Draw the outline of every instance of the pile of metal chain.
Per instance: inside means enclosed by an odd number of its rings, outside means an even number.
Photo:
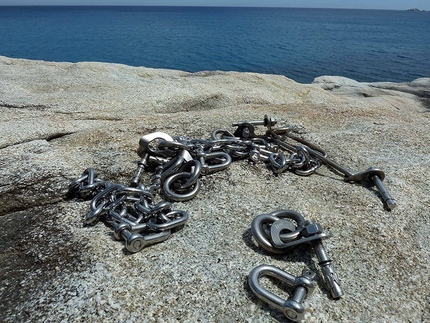
[[[131,187],[120,184],[113,184],[109,182],[98,179],[93,169],[88,167],[80,177],[69,184],[69,193],[73,196],[78,196],[85,199],[92,199],[90,205],[90,210],[84,219],[84,223],[88,225],[93,225],[101,220],[111,225],[114,230],[114,235],[117,240],[125,239],[126,250],[133,253],[141,250],[146,246],[166,240],[170,235],[172,231],[182,227],[188,219],[187,212],[180,210],[172,210],[170,202],[166,201],[155,203],[153,194],[142,187]]]
[[[384,172],[371,168],[364,172],[354,173],[328,159],[322,149],[294,135],[292,127],[275,127],[276,120],[266,115],[262,121],[245,121],[232,124],[236,129],[234,133],[221,129],[214,130],[209,140],[180,137],[172,137],[165,133],[157,132],[140,137],[138,152],[141,159],[129,186],[115,184],[99,179],[92,168],[85,170],[81,176],[68,185],[70,194],[85,199],[92,199],[89,213],[85,216],[84,223],[91,226],[101,220],[113,226],[115,238],[125,240],[126,249],[131,252],[138,252],[148,245],[160,242],[168,238],[172,232],[183,227],[188,218],[187,211],[173,210],[169,201],[187,201],[196,196],[200,189],[200,176],[226,169],[233,160],[248,159],[251,163],[264,162],[277,174],[288,171],[304,176],[312,175],[323,163],[344,174],[346,181],[373,181],[378,188],[388,208],[392,209],[395,205],[382,183]],[[152,171],[151,185],[140,184],[143,172]],[[266,126],[267,130],[262,136],[255,133],[255,126]],[[155,195],[162,195],[167,201],[155,202]],[[297,145],[288,143],[286,139],[292,139],[301,144]]]

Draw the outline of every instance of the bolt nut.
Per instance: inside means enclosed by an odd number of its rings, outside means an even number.
[[[277,122],[275,118],[271,117],[270,117],[267,115],[265,115],[264,118],[264,125],[268,127],[274,126]]]
[[[302,236],[307,237],[313,236],[313,235],[322,233],[323,231],[322,226],[318,223],[311,223],[304,227],[301,232]]]

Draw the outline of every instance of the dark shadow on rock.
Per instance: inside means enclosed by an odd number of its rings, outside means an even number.
[[[428,98],[421,98],[420,101],[424,107],[428,110],[427,112],[430,112],[430,101],[430,97]]]
[[[1,318],[14,317],[15,321],[23,322],[29,320],[33,311],[43,312],[45,304],[34,302],[35,294],[46,286],[49,286],[52,279],[64,274],[85,270],[90,264],[84,260],[82,250],[85,250],[85,242],[80,243],[72,239],[72,233],[57,222],[59,208],[52,206],[45,206],[16,212],[2,216],[2,233],[0,237],[0,262],[2,266],[0,273],[0,280],[2,284],[0,300],[0,314]],[[25,304],[33,300],[33,306],[30,310]]]

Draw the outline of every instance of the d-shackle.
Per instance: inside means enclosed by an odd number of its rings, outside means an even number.
[[[313,292],[314,288],[313,279],[315,277],[315,273],[308,269],[304,269],[300,277],[295,277],[288,273],[276,267],[269,265],[260,265],[252,270],[248,278],[249,285],[254,294],[263,301],[283,312],[286,317],[291,320],[297,322],[303,319],[305,310],[303,304],[304,299]],[[285,283],[290,287],[294,289],[291,297],[287,301],[260,286],[259,279],[264,276],[268,276],[273,277]]]

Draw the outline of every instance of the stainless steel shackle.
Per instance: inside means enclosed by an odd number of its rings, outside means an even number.
[[[173,141],[173,138],[169,135],[165,133],[161,132],[155,132],[142,136],[139,141],[139,148],[138,146],[137,152],[140,157],[143,157],[144,153],[150,153],[156,155],[158,155],[156,150],[154,150],[154,148],[150,146],[150,143],[155,140]]]
[[[286,317],[291,320],[297,322],[303,319],[305,310],[303,304],[304,299],[313,292],[314,288],[313,280],[316,274],[312,271],[308,269],[304,269],[301,276],[296,277],[276,267],[269,265],[260,265],[252,270],[249,276],[248,282],[251,289],[256,296],[273,307],[283,312]],[[276,278],[285,283],[290,287],[294,289],[291,297],[287,301],[260,286],[259,279],[264,276],[268,276]]]

